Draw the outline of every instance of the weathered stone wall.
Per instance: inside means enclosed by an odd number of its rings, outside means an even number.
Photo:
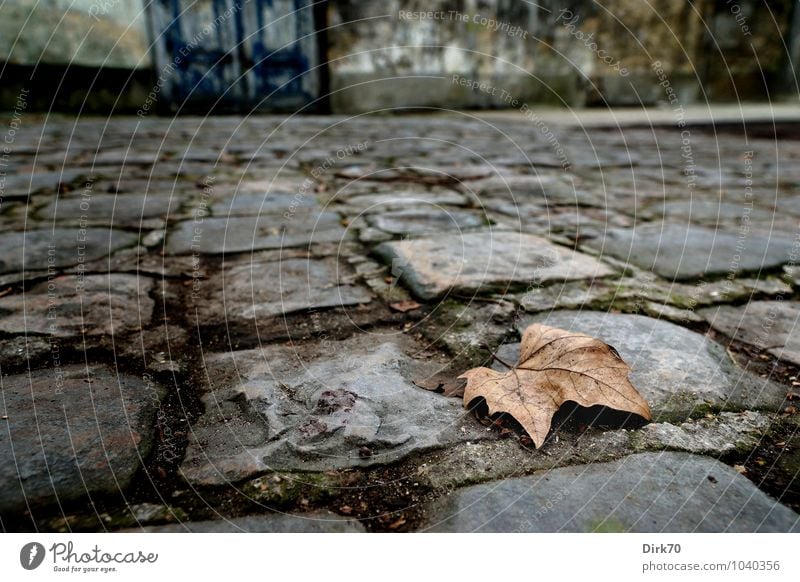
[[[0,83],[0,109],[13,110],[20,94],[26,94],[28,109],[42,111],[133,112],[140,106],[153,85],[152,62],[149,50],[149,40],[141,0],[7,0],[0,4],[0,61],[3,65],[3,74]]]
[[[406,107],[479,108],[512,106],[516,103],[545,103],[574,106],[598,104],[618,105],[655,104],[668,98],[666,83],[679,103],[775,98],[776,94],[797,94],[796,73],[789,66],[788,54],[800,55],[800,11],[791,0],[649,0],[608,0],[600,4],[586,0],[429,0],[329,0],[327,37],[331,107],[336,113]],[[60,104],[67,108],[86,102],[87,96],[101,109],[104,101],[92,76],[99,66],[119,74],[137,71],[138,93],[146,93],[152,62],[142,0],[6,0],[0,8],[0,59],[18,68],[7,68],[0,91],[0,106],[14,101],[17,86],[10,74],[18,69],[24,82],[33,66],[82,68],[75,95],[59,94]],[[108,84],[109,106],[130,94],[116,78]],[[657,75],[653,63],[659,63],[665,77]],[[42,103],[52,102],[52,96],[45,95]]]
[[[680,102],[761,98],[788,88],[785,42],[791,39],[792,0],[769,1],[768,6],[759,0],[695,0],[689,3],[672,0],[609,0],[601,5],[587,0],[538,0],[536,5],[518,0],[333,0],[329,8],[332,105],[337,111],[358,111],[403,106],[466,107],[507,106],[508,93],[525,102],[545,102],[575,105],[606,103],[613,105],[653,104],[666,97],[652,63],[659,62]],[[453,74],[484,84],[463,83],[453,82]]]
[[[17,65],[34,65],[41,63],[52,65],[68,65],[132,69],[151,67],[142,0],[6,0],[0,8],[0,60]]]

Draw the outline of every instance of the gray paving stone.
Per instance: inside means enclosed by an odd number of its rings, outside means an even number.
[[[91,228],[86,229],[70,228],[57,228],[53,229],[31,230],[23,232],[14,232],[0,233],[0,249],[4,249],[0,257],[0,273],[14,272],[71,266],[101,258],[119,249],[135,245],[139,239],[136,234],[115,229]]]
[[[788,262],[792,248],[792,239],[780,236],[767,237],[751,233],[740,239],[738,229],[714,229],[683,224],[649,223],[630,229],[610,229],[602,236],[588,242],[587,245],[609,255],[652,271],[670,280],[682,280],[734,273],[774,268]]]
[[[383,212],[368,216],[366,221],[373,227],[388,233],[398,235],[409,235],[432,234],[448,231],[459,231],[467,229],[472,229],[485,225],[487,220],[478,214],[457,210],[449,210],[433,208]]]
[[[211,212],[214,217],[255,216],[266,214],[294,214],[306,212],[318,206],[313,192],[291,194],[293,193],[251,193],[238,191],[230,196],[220,200],[214,200],[211,205]]]
[[[466,199],[464,195],[450,190],[435,190],[431,191],[417,190],[398,190],[390,193],[374,193],[345,196],[335,195],[332,201],[344,204],[349,208],[369,214],[380,213],[392,210],[400,210],[408,208],[438,208],[442,206],[466,206]]]
[[[60,276],[37,284],[25,292],[0,297],[0,332],[11,334],[40,334],[63,338],[79,338],[85,336],[122,336],[140,330],[151,322],[155,302],[149,295],[154,287],[153,279],[127,274],[108,274],[110,275]]]
[[[746,215],[749,220],[765,222],[773,219],[773,212],[771,208],[747,207],[741,202],[726,202],[715,200],[692,199],[688,200],[672,201],[661,204],[655,204],[646,211],[648,215],[665,217],[674,222],[683,222],[687,221],[699,224],[713,225],[722,224],[732,225],[738,223]]]
[[[536,471],[550,470],[565,466],[610,462],[632,454],[669,450],[716,456],[730,454],[745,454],[763,444],[776,415],[747,411],[740,413],[725,412],[676,424],[666,423],[650,423],[638,429],[610,429],[604,426],[590,426],[578,432],[563,426],[549,439],[541,451],[533,452],[519,444],[516,439],[501,439],[459,444],[436,453],[434,457],[418,469],[418,475],[428,483],[433,490],[452,491],[460,487],[477,483],[523,476]]]
[[[199,222],[192,220],[179,223],[168,236],[166,249],[169,254],[227,254],[266,249],[276,249],[330,242],[338,242],[348,239],[351,235],[341,226],[339,216],[331,211],[318,214],[299,214],[287,218],[282,215],[264,215],[256,217],[218,217],[206,218]]]
[[[74,500],[93,493],[113,494],[127,487],[151,448],[155,413],[164,394],[162,388],[137,376],[119,374],[104,365],[92,365],[88,372],[84,365],[71,365],[0,378],[3,396],[0,407],[2,429],[0,433],[0,515],[20,514],[28,508],[35,516],[42,505]]]
[[[703,418],[678,424],[664,423],[651,423],[642,428],[634,438],[639,441],[638,446],[642,448],[665,448],[700,454],[719,455],[755,449],[764,439],[773,419],[769,415],[751,411],[746,411],[739,413],[723,412],[710,418]]]
[[[593,206],[602,204],[602,197],[595,196],[589,190],[562,178],[548,174],[496,176],[472,183],[463,184],[462,188],[474,196],[477,204],[486,204],[490,199],[501,200],[510,208],[533,204],[548,206]],[[514,213],[508,209],[507,213]]]
[[[78,170],[65,170],[61,171],[51,171],[28,173],[28,172],[9,175],[5,177],[4,184],[4,197],[8,199],[21,198],[26,198],[33,193],[43,191],[57,192],[60,184],[70,184],[80,177],[89,173],[88,171]]]
[[[245,479],[270,470],[296,470],[321,471],[388,463],[420,451],[487,436],[485,430],[464,410],[460,401],[420,389],[411,382],[416,377],[426,378],[442,364],[427,360],[417,360],[409,356],[415,349],[403,336],[384,336],[365,334],[339,342],[325,341],[300,347],[270,345],[259,349],[222,354],[210,354],[205,358],[212,390],[203,397],[205,412],[194,428],[181,473],[193,484],[215,485]]]
[[[561,468],[525,477],[478,485],[459,490],[431,504],[428,510],[428,525],[424,531],[447,532],[580,532],[604,531],[653,533],[676,532],[800,532],[800,516],[769,497],[732,468],[710,458],[681,453],[664,452],[633,455],[615,462]]]
[[[136,227],[146,219],[159,218],[166,219],[179,215],[181,206],[186,200],[178,196],[126,194],[122,195],[94,194],[90,197],[63,197],[46,205],[35,214],[39,219],[47,222],[66,223],[77,226],[87,223],[106,226],[116,225]]]
[[[742,306],[731,306],[727,305],[704,309],[699,312],[712,327],[731,338],[767,351],[777,358],[800,366],[800,302],[792,301],[752,301]]]
[[[23,336],[19,335],[6,338],[0,340],[0,361],[3,362],[3,372],[17,371],[31,367],[38,367],[36,363],[45,361],[45,358],[51,353],[52,347],[51,343],[48,338],[40,336]]]
[[[180,533],[184,532],[201,533],[363,533],[367,530],[355,519],[348,519],[328,511],[319,512],[302,514],[273,514],[195,522],[187,522],[158,526],[145,527],[135,531],[142,531],[150,533]]]
[[[262,321],[266,318],[313,309],[353,306],[370,302],[373,298],[367,289],[353,282],[346,281],[351,272],[340,266],[334,257],[321,259],[293,258],[278,260],[270,255],[255,254],[245,259],[226,263],[221,276],[198,282],[198,297],[194,304],[200,322],[205,325],[242,322]]]
[[[631,381],[648,402],[655,417],[667,420],[685,420],[688,416],[705,410],[709,407],[738,409],[761,408],[768,410],[779,410],[785,394],[784,387],[741,370],[733,364],[723,348],[706,337],[674,324],[645,316],[585,311],[555,311],[524,318],[517,327],[522,330],[531,323],[536,322],[597,337],[617,349],[622,358],[632,367]],[[516,361],[519,351],[518,343],[504,347],[499,352],[505,361]]]
[[[615,273],[612,268],[594,258],[554,244],[541,237],[506,231],[481,231],[467,233],[447,234],[425,238],[383,243],[375,251],[392,265],[392,275],[401,277],[416,295],[426,300],[438,298],[449,292],[460,294],[482,293],[523,287],[534,282],[542,283],[602,277]]]

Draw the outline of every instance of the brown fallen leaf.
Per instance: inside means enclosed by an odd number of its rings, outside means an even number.
[[[464,405],[468,406],[475,398],[482,397],[486,400],[490,414],[505,412],[514,417],[526,430],[538,448],[542,445],[551,427],[552,416],[564,402],[571,401],[586,407],[601,405],[618,410],[635,413],[651,421],[651,412],[647,403],[630,382],[628,376],[631,369],[612,347],[593,337],[533,323],[523,333],[519,362],[509,372],[500,372],[484,367],[472,369],[458,377],[468,380],[464,395]]]
[[[441,392],[444,396],[451,397],[463,397],[466,384],[465,380],[460,378],[454,378],[454,374],[447,372],[440,372],[426,378],[416,378],[412,380],[415,385],[426,390],[437,392]]]
[[[399,528],[407,523],[407,521],[405,517],[401,516],[401,517],[389,525],[389,529],[394,530]]]
[[[389,306],[392,310],[402,313],[404,313],[418,309],[423,305],[413,300],[398,301],[400,302],[391,303]]]

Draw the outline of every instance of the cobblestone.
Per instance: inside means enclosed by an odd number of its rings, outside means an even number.
[[[363,117],[271,116],[158,119],[30,120],[18,132],[0,197],[0,525],[17,531],[129,529],[139,524],[157,531],[511,530],[527,519],[531,530],[787,531],[797,527],[797,402],[800,359],[797,340],[799,140],[748,137],[746,157],[737,134],[692,128],[694,170],[687,176],[681,133],[672,128],[552,126],[566,162],[533,124],[505,118],[482,121],[453,115]],[[633,368],[632,381],[648,400],[657,418],[648,425],[565,404],[541,450],[532,450],[521,431],[443,394],[466,368],[515,359],[521,329],[534,320],[588,333],[610,342]],[[490,519],[512,497],[543,503],[558,482],[601,496],[580,516],[570,497],[558,511],[534,516],[517,502],[500,521]],[[619,501],[640,492],[648,507]],[[614,488],[598,486],[611,475],[617,480]],[[747,191],[749,170],[760,180]]]

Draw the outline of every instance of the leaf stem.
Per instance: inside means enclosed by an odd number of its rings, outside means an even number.
[[[501,358],[497,355],[496,350],[492,350],[492,349],[489,345],[484,343],[483,346],[490,351],[490,354],[492,358],[501,364],[510,369],[514,369],[514,366],[508,363]]]

